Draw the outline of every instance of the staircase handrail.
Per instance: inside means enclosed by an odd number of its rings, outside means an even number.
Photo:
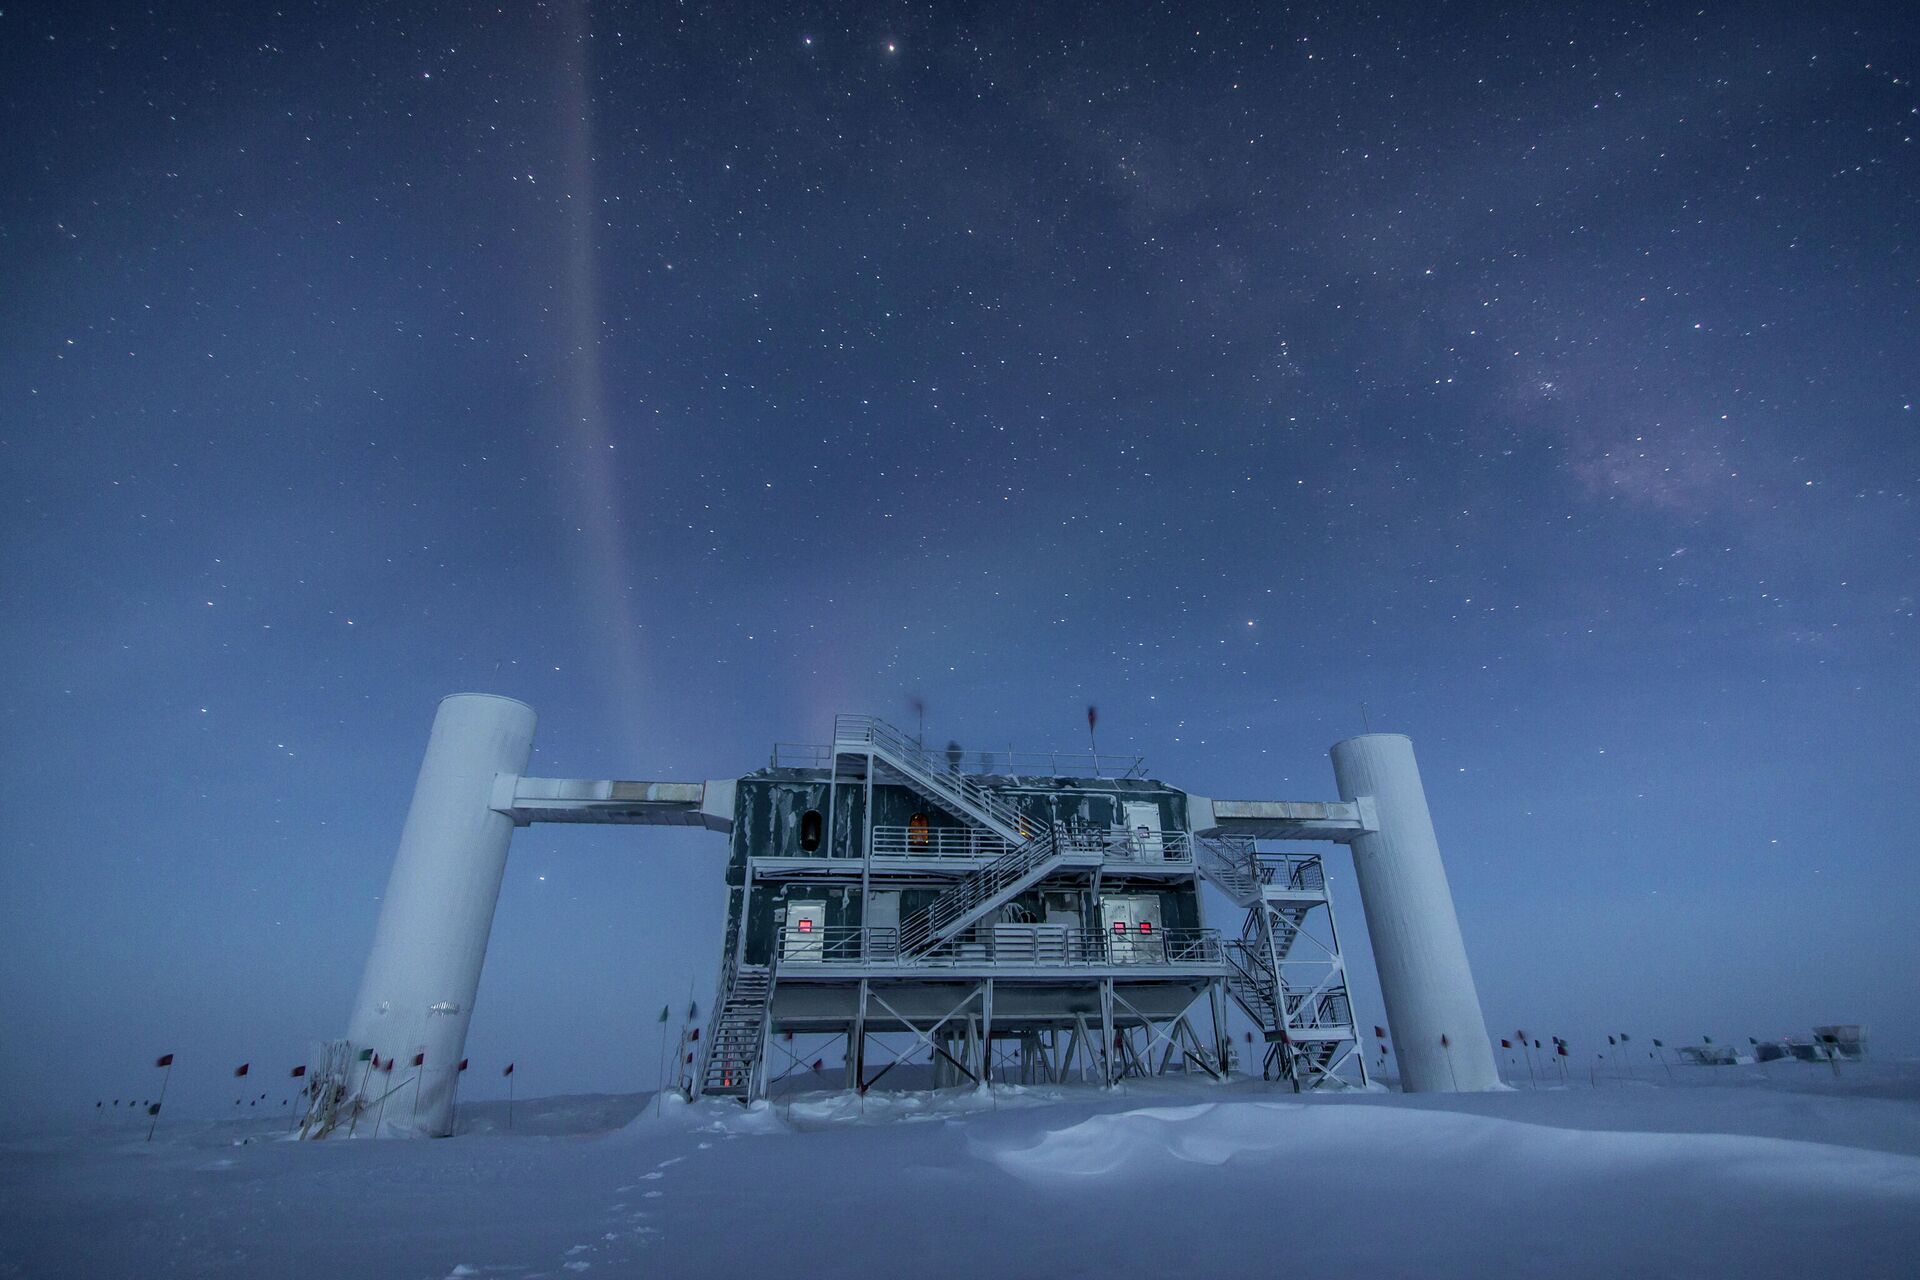
[[[1058,833],[1051,825],[971,875],[961,880],[900,923],[900,946],[903,954],[913,955],[938,942],[940,931],[971,908],[990,898],[1004,885],[1016,882],[1059,851]]]
[[[1196,837],[1192,841],[1196,866],[1203,875],[1244,905],[1258,896],[1261,883],[1253,841],[1218,837]]]
[[[859,715],[836,716],[834,732],[836,750],[845,743],[865,744],[882,752],[904,767],[915,779],[964,810],[972,810],[966,815],[1011,841],[1026,840],[1031,821],[1003,802],[967,775],[945,765],[937,755],[878,717]]]

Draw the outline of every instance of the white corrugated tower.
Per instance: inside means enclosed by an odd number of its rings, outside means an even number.
[[[1352,855],[1403,1087],[1410,1092],[1480,1091],[1499,1087],[1498,1074],[1411,742],[1399,734],[1368,734],[1337,743],[1330,752],[1342,800],[1371,802],[1370,831],[1351,840]]]
[[[371,1103],[388,1094],[383,1127],[390,1132],[440,1137],[451,1133],[458,1073],[514,825],[512,818],[491,808],[496,776],[523,774],[529,761],[536,716],[526,704],[495,695],[459,694],[440,702],[395,859],[348,1033],[353,1048],[396,1063],[390,1072],[357,1068],[350,1086]],[[424,1055],[424,1066],[413,1067],[415,1055]],[[370,1118],[355,1129],[366,1133]]]

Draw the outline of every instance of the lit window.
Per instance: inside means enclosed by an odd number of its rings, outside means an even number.
[[[1143,920],[1139,922],[1139,931],[1143,934],[1149,934],[1153,931],[1150,921]]]
[[[1126,926],[1124,921],[1117,920],[1113,922],[1112,929],[1117,934],[1123,934],[1126,930]]]
[[[930,822],[926,813],[915,813],[909,819],[908,826],[910,847],[925,848],[930,844]]]
[[[797,928],[799,933],[811,933],[813,926],[813,922],[810,918],[802,917],[797,920]]]
[[[812,852],[818,850],[822,841],[823,819],[820,811],[810,809],[803,814],[800,821],[800,844],[803,851]]]

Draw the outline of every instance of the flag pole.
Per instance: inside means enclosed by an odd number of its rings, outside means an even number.
[[[417,1126],[418,1106],[420,1098],[420,1084],[424,1071],[424,1063],[416,1065],[416,1073],[414,1081],[414,1090],[415,1094],[410,1125],[417,1135]]]
[[[157,1125],[157,1120],[165,1095],[171,1072],[173,1055],[169,1054],[159,1098],[153,1107],[150,1126],[146,1141],[150,1143]]]
[[[663,1097],[665,1090],[665,1039],[671,1007],[664,1005],[658,1021],[659,1031],[659,1043],[656,1082],[656,1116],[662,1115]]]
[[[381,1137],[386,1102],[392,1091],[391,1089],[385,1089],[380,1102],[380,1108],[375,1123],[374,1134],[376,1139]],[[391,1058],[389,1064],[389,1072],[391,1068]]]
[[[357,1097],[353,1116],[349,1128],[349,1138],[353,1137],[357,1126],[358,1115],[364,1110],[365,1100],[365,1092],[370,1079],[374,1059],[378,1056],[370,1049],[365,1051],[367,1056],[364,1060],[368,1062],[367,1070],[363,1075],[363,1081]]]

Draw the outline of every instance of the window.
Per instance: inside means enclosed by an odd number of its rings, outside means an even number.
[[[930,846],[930,821],[926,813],[915,813],[908,820],[908,841],[910,847],[924,849]]]
[[[818,810],[809,809],[802,816],[800,822],[800,844],[803,851],[810,852],[817,851],[821,845],[823,828],[823,818]]]

